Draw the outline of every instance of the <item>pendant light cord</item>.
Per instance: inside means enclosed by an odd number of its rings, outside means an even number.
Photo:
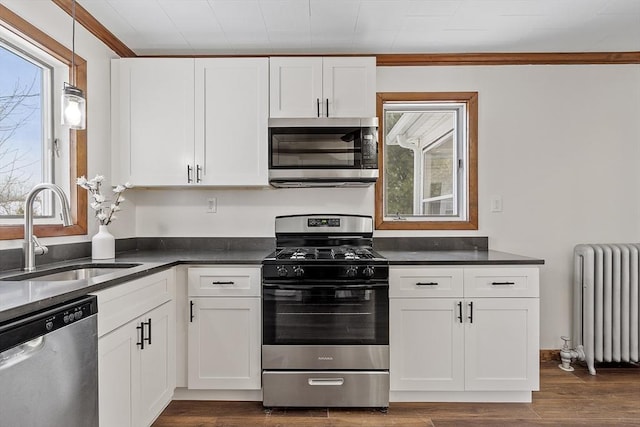
[[[72,21],[73,19],[72,28],[72,54],[71,73],[71,77],[72,85],[76,87],[75,74],[75,22],[76,24],[75,11],[76,1],[72,0]]]

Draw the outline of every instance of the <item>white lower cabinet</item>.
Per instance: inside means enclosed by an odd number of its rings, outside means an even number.
[[[188,272],[189,290],[189,305],[187,381],[189,389],[208,390],[261,390],[261,309],[260,286],[260,267],[218,266],[214,267],[190,267]]]
[[[432,390],[464,390],[464,327],[456,318],[457,309],[455,300],[447,299],[421,299],[399,298],[390,300],[390,389],[411,391]]]
[[[260,300],[256,298],[191,297],[193,319],[189,326],[188,385],[189,389],[220,389],[225,390],[260,389],[261,356],[259,328],[260,322]]]
[[[473,400],[520,401],[530,399],[530,392],[539,388],[539,309],[537,268],[461,268],[455,269],[403,267],[392,267],[390,274],[390,386],[393,400]],[[456,392],[448,394],[429,392]]]
[[[169,270],[95,293],[98,297],[98,321],[104,318],[104,324],[115,325],[110,329],[100,331],[98,343],[99,383],[99,417],[101,427],[150,426],[171,400],[175,387],[175,302],[171,297],[174,293],[173,271]],[[136,312],[132,307],[142,310],[135,317],[131,318]]]

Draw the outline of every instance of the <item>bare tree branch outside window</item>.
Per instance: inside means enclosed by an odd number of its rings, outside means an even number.
[[[32,76],[25,75],[14,76],[12,83],[0,85],[0,216],[23,215],[23,204],[26,196],[33,184],[34,168],[38,168],[40,153],[35,158],[30,148],[23,145],[16,138],[17,133],[27,126],[33,126],[34,116],[40,109],[41,96],[40,89],[39,69],[35,65]],[[6,54],[12,55],[12,53],[0,47],[0,51],[4,50],[4,55],[0,59],[0,63],[3,67],[7,65],[4,60]],[[42,210],[41,203],[36,203],[35,210],[36,215],[40,214]],[[41,177],[35,177],[38,182]]]

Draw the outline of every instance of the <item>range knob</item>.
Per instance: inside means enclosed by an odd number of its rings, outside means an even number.
[[[372,266],[366,266],[363,270],[363,274],[365,277],[370,278],[374,276],[374,267]]]
[[[277,269],[277,273],[279,277],[285,277],[288,275],[288,271],[286,267],[284,266],[278,266]]]
[[[346,273],[347,277],[355,277],[357,274],[357,269],[355,266],[351,266],[347,268]]]
[[[300,266],[295,266],[293,270],[294,273],[296,277],[302,277],[304,274],[304,269]]]

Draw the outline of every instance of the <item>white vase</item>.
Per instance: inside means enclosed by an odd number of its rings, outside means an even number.
[[[92,259],[96,260],[109,259],[115,258],[115,240],[114,236],[110,234],[106,225],[99,225],[99,231],[92,238]]]

